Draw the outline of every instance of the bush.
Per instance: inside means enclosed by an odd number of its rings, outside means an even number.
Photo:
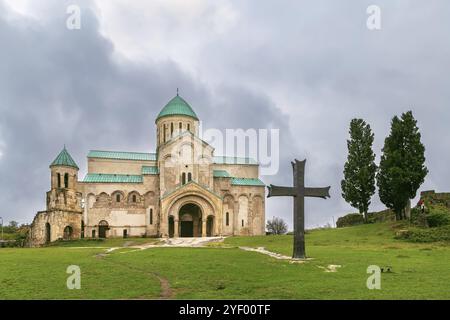
[[[273,217],[273,219],[268,221],[267,222],[266,227],[268,232],[269,232],[276,235],[285,234],[287,231],[287,225],[283,219],[277,217]]]
[[[450,225],[445,226],[433,228],[413,228],[409,230],[403,230],[403,232],[399,232],[396,236],[397,239],[401,239],[406,240],[412,242],[429,242],[446,241],[450,241]]]
[[[436,227],[448,225],[450,224],[450,213],[448,209],[444,207],[437,206],[435,207],[430,208],[430,212],[427,216],[427,222],[430,228],[431,227]]]
[[[337,228],[338,228],[357,225],[365,223],[364,222],[364,216],[358,213],[351,213],[337,219],[336,224]]]
[[[389,221],[394,221],[395,219],[395,213],[390,209],[385,209],[385,210],[378,212],[370,212],[368,215],[368,222],[373,223]]]

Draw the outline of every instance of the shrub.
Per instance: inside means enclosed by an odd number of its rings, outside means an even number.
[[[390,221],[394,221],[395,219],[395,213],[390,209],[385,209],[385,210],[378,212],[370,212],[368,215],[368,222],[372,223]]]
[[[429,227],[436,227],[448,225],[450,224],[450,215],[446,213],[438,212],[437,213],[433,213],[428,215],[427,218],[427,220]]]
[[[336,222],[336,226],[339,228],[344,227],[357,225],[365,223],[364,222],[364,216],[358,213],[350,213],[352,214],[348,214],[342,217],[339,217]]]
[[[273,234],[279,235],[280,234],[285,234],[287,231],[287,225],[283,219],[276,217],[275,217],[271,220],[267,221],[266,227],[268,231],[269,232]]]
[[[409,230],[405,230],[402,232],[397,233],[396,238],[406,240],[412,242],[429,242],[446,241],[450,241],[450,225],[445,226],[433,228],[413,228]]]

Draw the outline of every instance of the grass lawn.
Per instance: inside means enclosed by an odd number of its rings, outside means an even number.
[[[156,248],[135,251],[125,247],[105,255],[105,249],[95,247],[114,247],[156,241],[152,239],[109,239],[101,243],[94,241],[77,241],[68,245],[34,249],[0,248],[0,299],[81,299],[140,299],[144,298],[231,299],[441,299],[450,299],[450,245],[442,243],[426,244],[410,243],[394,239],[393,224],[373,224],[340,229],[316,230],[307,234],[307,254],[314,259],[302,264],[293,264],[258,253],[240,250],[238,246],[263,247],[271,251],[290,255],[292,251],[292,236],[230,237],[221,245],[214,244],[207,248]],[[381,267],[392,266],[392,272],[381,274],[381,290],[370,290],[366,288],[367,267],[373,264]],[[68,290],[66,286],[66,267],[73,264],[81,267],[81,290]],[[342,266],[335,272],[324,272],[324,268],[331,264]],[[170,290],[164,284],[170,284]]]

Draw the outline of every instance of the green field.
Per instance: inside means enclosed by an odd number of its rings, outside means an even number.
[[[294,264],[258,253],[241,250],[238,246],[264,247],[271,251],[291,255],[292,236],[228,237],[223,244],[212,243],[208,248],[155,248],[143,250],[134,250],[126,246],[157,241],[150,239],[111,239],[103,242],[91,241],[78,241],[68,244],[36,249],[6,248],[0,249],[0,299],[157,299],[161,298],[180,299],[450,299],[450,245],[445,243],[417,244],[394,239],[393,224],[372,224],[340,229],[316,230],[307,234],[307,254],[314,259],[302,264]],[[381,290],[369,290],[366,286],[368,265],[391,266],[393,272],[381,274]],[[81,290],[68,290],[66,286],[66,268],[70,265],[78,265],[81,269]],[[332,265],[341,265],[336,272],[325,272],[323,268]],[[104,247],[123,247],[106,255]]]

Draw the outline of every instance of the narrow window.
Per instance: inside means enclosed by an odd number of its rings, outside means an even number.
[[[190,171],[188,174],[188,182],[192,180],[192,175]]]
[[[58,188],[61,188],[61,174],[59,173],[57,173],[57,181],[58,179],[57,184]]]
[[[243,218],[241,222],[242,226],[243,228],[244,226],[244,222]]]
[[[150,212],[150,225],[154,224],[153,223],[153,210],[151,207]]]
[[[120,194],[117,194],[116,197],[116,202],[120,202]]]
[[[226,226],[229,226],[229,212],[226,212]]]
[[[171,136],[173,136],[174,126],[172,122],[171,125]]]
[[[164,123],[163,127],[164,125],[163,132],[163,142],[166,142],[166,126]]]
[[[69,188],[69,177],[68,173],[65,173],[64,176],[64,184],[65,188]]]
[[[190,131],[190,124],[187,124],[187,130]]]
[[[132,202],[136,203],[137,201],[136,195],[133,195],[132,198]]]
[[[182,184],[183,186],[186,182],[186,174],[184,171],[182,174]]]
[[[179,130],[180,134],[182,130],[182,124],[183,123],[179,122]]]

